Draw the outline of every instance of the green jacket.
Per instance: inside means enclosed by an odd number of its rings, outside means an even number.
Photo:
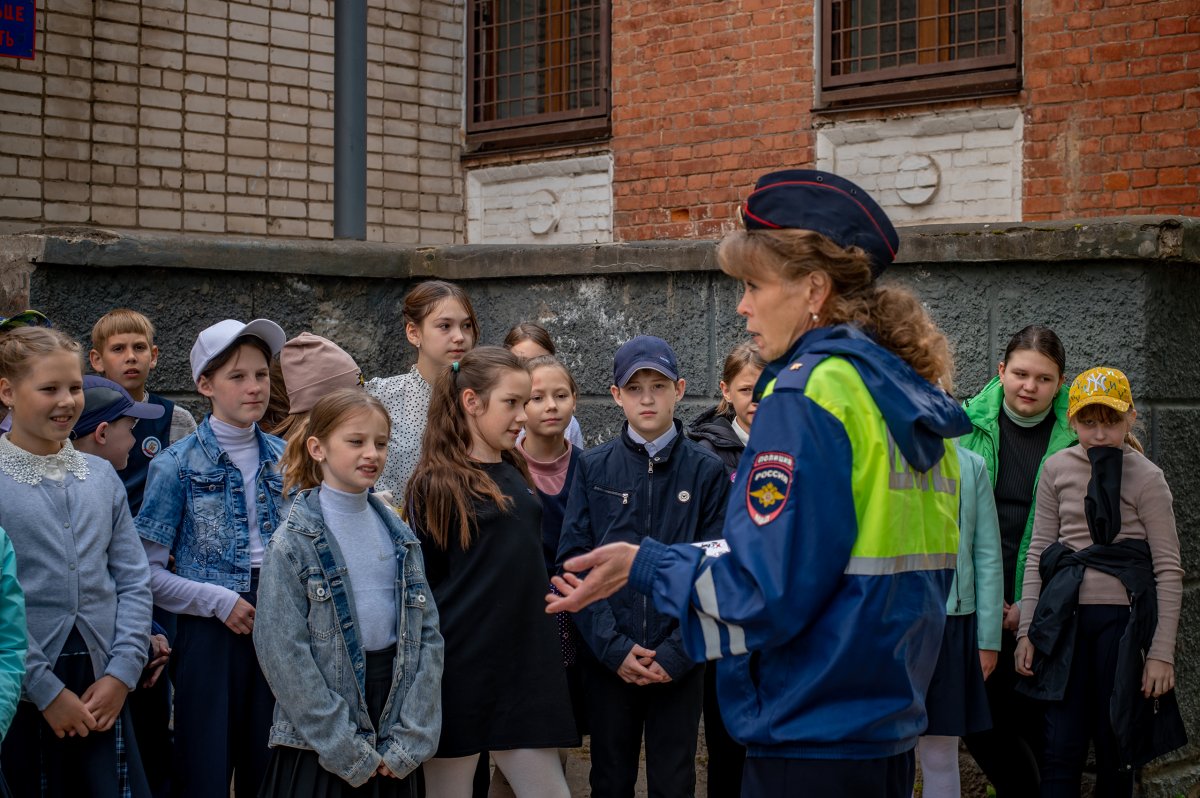
[[[999,416],[1002,411],[1003,389],[998,376],[993,378],[978,394],[964,402],[963,406],[974,427],[973,431],[957,441],[960,445],[978,454],[984,459],[994,489],[999,459]],[[1064,383],[1054,399],[1053,410],[1056,418],[1047,449],[1040,462],[1034,484],[1034,502],[1031,507],[1018,552],[1014,586],[1014,602],[1020,600],[1027,552],[1031,539],[1036,503],[1037,484],[1046,458],[1060,450],[1075,443],[1076,435],[1068,420],[1068,402],[1069,388]]]

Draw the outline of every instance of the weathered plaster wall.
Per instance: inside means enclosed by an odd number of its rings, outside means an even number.
[[[534,318],[549,328],[584,391],[579,417],[590,441],[605,439],[615,432],[622,416],[607,397],[613,351],[620,342],[638,333],[659,334],[676,345],[690,392],[680,415],[690,416],[713,400],[721,358],[744,328],[735,311],[738,287],[716,269],[712,242],[689,241],[597,246],[399,248],[386,245],[138,236],[75,232],[0,238],[0,268],[32,270],[29,301],[85,342],[93,320],[112,307],[130,306],[148,313],[159,325],[162,356],[152,387],[180,399],[192,395],[185,359],[197,330],[224,317],[276,319],[292,336],[306,329],[330,337],[355,355],[369,375],[393,374],[408,366],[413,354],[403,341],[398,306],[407,287],[432,274],[462,281],[476,303],[486,343],[496,343],[511,323]],[[1140,432],[1172,487],[1188,582],[1176,664],[1182,705],[1192,739],[1200,742],[1200,471],[1200,314],[1200,219],[1144,218],[1000,227],[969,225],[911,227],[902,231],[902,260],[887,277],[915,288],[951,339],[958,357],[958,394],[970,395],[990,377],[1009,335],[1030,322],[1050,323],[1067,344],[1069,376],[1098,363],[1120,366],[1131,378],[1141,415]],[[1190,795],[1200,781],[1200,746],[1195,745],[1145,771],[1142,795],[1157,798]],[[23,304],[17,278],[11,293],[0,297],[6,311]]]

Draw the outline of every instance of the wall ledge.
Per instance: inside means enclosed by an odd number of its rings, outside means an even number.
[[[29,253],[28,262],[37,266],[138,267],[400,279],[441,278],[464,281],[502,277],[593,276],[622,273],[716,271],[715,241],[679,240],[583,245],[455,245],[432,247],[364,242],[162,233],[82,227],[50,227],[0,237],[0,252]],[[908,265],[943,263],[1057,263],[1111,261],[1200,263],[1200,218],[1180,216],[1131,216],[1057,222],[1019,222],[922,225],[900,228],[901,253],[897,263]]]

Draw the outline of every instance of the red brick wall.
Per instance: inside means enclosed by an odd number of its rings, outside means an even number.
[[[1037,0],[1025,3],[1024,80],[1026,100],[1024,187],[1024,213],[1026,220],[1149,213],[1200,215],[1200,0]]]
[[[773,169],[812,166],[815,161],[812,108],[814,3],[771,0],[686,1],[613,0],[613,125],[615,232],[619,240],[716,237],[730,226],[732,209],[760,174]],[[1200,0],[1027,0],[1023,5],[1024,91],[1012,96],[843,114],[829,119],[872,118],[954,108],[1017,104],[1025,109],[1024,217],[1031,220],[1143,213],[1176,213],[1200,216]]]
[[[813,3],[778,0],[729,0],[701,2],[646,0],[614,0],[612,21],[614,196],[614,227],[619,240],[712,237],[720,235],[735,205],[760,173],[785,166],[807,167],[815,159],[810,121],[813,74]]]

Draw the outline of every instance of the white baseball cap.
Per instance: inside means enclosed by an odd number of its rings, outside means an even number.
[[[198,383],[199,377],[211,361],[224,351],[238,338],[244,336],[253,336],[262,340],[267,344],[272,355],[278,354],[286,342],[286,335],[283,329],[275,322],[265,319],[256,319],[248,323],[230,319],[226,319],[203,330],[197,337],[190,354],[190,362],[194,382]]]

